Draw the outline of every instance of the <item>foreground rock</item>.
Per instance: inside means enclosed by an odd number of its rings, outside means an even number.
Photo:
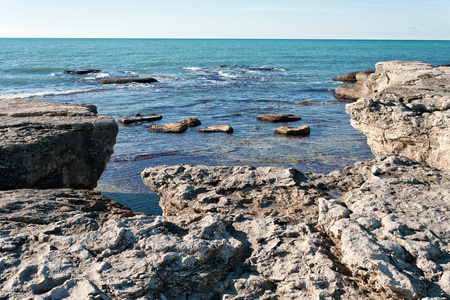
[[[371,299],[389,298],[414,299],[418,298],[443,299],[449,296],[450,251],[448,234],[450,203],[450,174],[411,161],[397,156],[383,156],[324,176],[302,173],[293,169],[236,167],[169,166],[146,169],[142,174],[145,183],[161,195],[161,205],[166,216],[185,215],[190,218],[197,213],[207,216],[219,213],[233,218],[231,235],[244,244],[249,246],[245,263],[250,274],[234,275],[234,293],[224,292],[227,299],[235,299],[236,295],[249,297],[249,290],[257,291],[261,295],[284,299],[310,299],[311,295],[333,299]],[[322,189],[329,187],[330,191],[325,196]]]
[[[135,117],[136,118],[122,118],[117,120],[118,123],[125,125],[138,125],[155,121],[160,120],[163,118],[161,115],[151,114],[151,115]]]
[[[296,121],[301,120],[301,117],[296,116],[291,114],[264,114],[257,117],[257,120],[264,122],[276,123],[281,122],[292,122]]]
[[[393,61],[376,64],[376,72],[368,77],[362,84],[369,92],[364,96],[371,96],[346,106],[346,111],[350,115],[352,126],[366,135],[369,145],[375,154],[393,153],[411,158],[416,161],[428,164],[441,169],[450,170],[450,108],[450,67],[433,67],[428,64],[420,62],[409,62]]]
[[[234,129],[229,125],[210,125],[210,126],[196,130],[199,132],[206,133],[222,132],[225,133],[233,133],[234,131]]]
[[[101,84],[118,84],[137,83],[150,83],[159,81],[154,78],[150,77],[128,77],[126,78],[112,78],[102,79],[98,81]]]
[[[114,119],[97,115],[96,107],[92,105],[53,103],[33,100],[14,99],[12,100],[0,100],[0,190],[35,187],[67,187],[91,189],[95,187],[113,151],[118,128]]]
[[[202,124],[198,119],[194,117],[189,117],[191,118],[182,119],[176,122],[182,124],[190,128],[196,127]]]
[[[274,129],[274,133],[279,135],[290,136],[303,136],[310,135],[310,127],[306,125],[304,125],[296,128],[283,126],[278,128]]]
[[[187,130],[189,128],[185,125],[180,123],[167,123],[161,126],[161,125],[152,124],[148,129],[148,131],[152,132],[163,133],[181,133]]]

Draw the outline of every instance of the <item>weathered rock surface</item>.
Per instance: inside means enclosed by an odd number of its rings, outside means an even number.
[[[346,106],[346,111],[350,115],[352,126],[366,135],[370,147],[375,154],[392,153],[408,157],[414,160],[445,170],[450,170],[450,67],[433,67],[428,64],[420,62],[409,62],[393,61],[376,64],[376,72],[368,77],[362,84],[369,92],[364,96],[371,96]]]
[[[198,126],[202,124],[201,121],[194,117],[189,117],[191,118],[187,118],[179,120],[176,122],[185,125],[189,128],[197,127]]]
[[[274,129],[274,133],[276,134],[288,136],[302,136],[309,135],[310,133],[310,127],[306,125],[304,125],[296,128],[283,126],[278,128]]]
[[[326,176],[302,173],[294,169],[272,168],[188,166],[183,165],[148,168],[142,174],[145,183],[161,195],[161,205],[166,216],[198,213],[205,215],[220,213],[233,218],[232,228],[247,237],[251,253],[246,260],[249,269],[257,273],[245,275],[246,280],[235,279],[234,289],[243,287],[241,296],[253,289],[259,290],[259,297],[273,297],[277,299],[308,299],[312,296],[348,299],[416,298],[441,299],[448,297],[448,274],[450,266],[450,254],[448,228],[450,224],[450,173],[441,171],[413,162],[406,158],[388,155],[333,172]],[[276,234],[267,239],[270,226],[281,226],[283,235]],[[235,299],[233,295],[225,292],[225,299]],[[242,225],[257,223],[257,228]],[[331,189],[322,197],[325,188]],[[318,278],[311,274],[321,274]],[[247,243],[234,234],[243,243]]]
[[[62,187],[85,188],[91,189],[95,187],[112,153],[118,129],[116,122],[110,117],[98,116],[94,105],[53,103],[34,100],[16,99],[11,100],[0,100],[0,190],[20,188],[39,187]]]
[[[219,132],[228,133],[233,133],[234,131],[234,129],[229,125],[211,125],[204,128],[199,129],[197,130],[198,132],[209,133]]]
[[[163,118],[161,115],[151,114],[151,115],[135,117],[136,118],[121,118],[116,121],[119,123],[125,125],[139,125],[141,124],[155,121],[160,120]]]
[[[337,81],[349,83],[355,83],[357,81],[356,77],[357,71],[356,71],[354,72],[353,72],[341,75],[333,79],[335,81]]]
[[[137,83],[148,83],[157,82],[158,80],[154,78],[150,77],[128,77],[124,78],[110,78],[102,79],[98,81],[101,84],[118,84]]]
[[[188,128],[185,124],[177,123],[167,123],[163,125],[159,125],[153,124],[148,128],[148,131],[152,132],[163,133],[181,133],[187,130]]]
[[[278,123],[279,122],[292,122],[297,121],[301,119],[301,117],[290,114],[265,114],[258,116],[257,119],[262,122]]]

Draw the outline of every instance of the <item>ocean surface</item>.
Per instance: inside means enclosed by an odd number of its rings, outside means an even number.
[[[332,80],[336,76],[354,71],[373,69],[376,62],[391,60],[418,60],[437,65],[450,63],[450,41],[292,40],[141,39],[0,39],[0,99],[25,98],[68,103],[90,103],[96,105],[100,114],[116,118],[130,117],[137,113],[144,115],[152,113],[163,115],[163,119],[154,123],[161,124],[189,117],[197,117],[202,122],[201,126],[230,124],[235,130],[232,134],[215,133],[205,134],[192,129],[180,134],[151,133],[147,131],[148,124],[136,126],[120,126],[114,153],[96,189],[134,210],[152,214],[160,214],[159,198],[142,183],[139,173],[146,167],[168,164],[239,165],[294,167],[301,171],[324,173],[373,157],[363,135],[351,127],[345,106],[348,102],[336,100],[332,91],[341,84]],[[301,116],[302,120],[287,126],[310,125],[312,135],[302,138],[288,138],[275,135],[273,129],[282,125],[257,122],[256,116],[267,113],[288,113]],[[101,85],[96,81],[103,77],[153,76],[160,82],[147,84]],[[100,69],[101,73],[82,75],[62,74],[63,69]]]

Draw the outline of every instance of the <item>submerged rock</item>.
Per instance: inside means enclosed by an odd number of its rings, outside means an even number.
[[[98,81],[101,84],[118,84],[137,83],[150,83],[159,81],[154,78],[150,77],[127,77],[125,78],[112,78],[102,79]]]
[[[151,114],[152,115],[142,116],[135,116],[135,118],[122,118],[117,120],[118,123],[125,125],[139,125],[141,124],[155,121],[160,120],[163,118],[161,115]]]
[[[301,119],[302,118],[291,114],[264,114],[257,117],[257,120],[264,122],[276,123],[279,122],[292,122],[297,121]]]
[[[148,131],[152,132],[163,133],[181,133],[187,130],[189,128],[185,125],[180,123],[167,123],[163,125],[164,126],[152,124],[148,129]]]
[[[196,130],[199,132],[208,133],[220,132],[227,133],[233,133],[234,131],[234,129],[229,125],[210,125],[210,126]]]
[[[81,75],[93,73],[97,73],[101,72],[101,70],[93,69],[89,69],[87,70],[63,70],[62,73],[67,74],[72,74]]]
[[[294,136],[305,136],[310,134],[310,127],[306,125],[304,125],[296,128],[283,126],[278,128],[274,129],[274,133],[279,135]]]
[[[62,187],[85,188],[91,189],[95,187],[112,153],[118,131],[118,127],[114,119],[97,115],[96,107],[92,105],[55,103],[22,99],[0,100],[0,169],[0,189],[9,189],[39,187]]]

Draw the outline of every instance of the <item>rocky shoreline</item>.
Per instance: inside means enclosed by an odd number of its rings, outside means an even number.
[[[448,128],[449,120],[448,89],[450,69],[436,68],[418,62],[387,62],[377,64],[375,72],[368,72],[361,82],[372,89],[368,97],[346,106],[353,126],[367,135],[369,144],[378,157],[324,175],[304,172],[291,168],[259,167],[216,167],[183,165],[146,168],[141,175],[144,183],[160,195],[163,216],[149,216],[137,213],[92,190],[111,155],[118,126],[111,118],[98,116],[94,106],[51,103],[27,100],[0,100],[1,157],[0,204],[0,299],[448,299],[450,295],[450,186]],[[429,143],[417,142],[424,134]]]

